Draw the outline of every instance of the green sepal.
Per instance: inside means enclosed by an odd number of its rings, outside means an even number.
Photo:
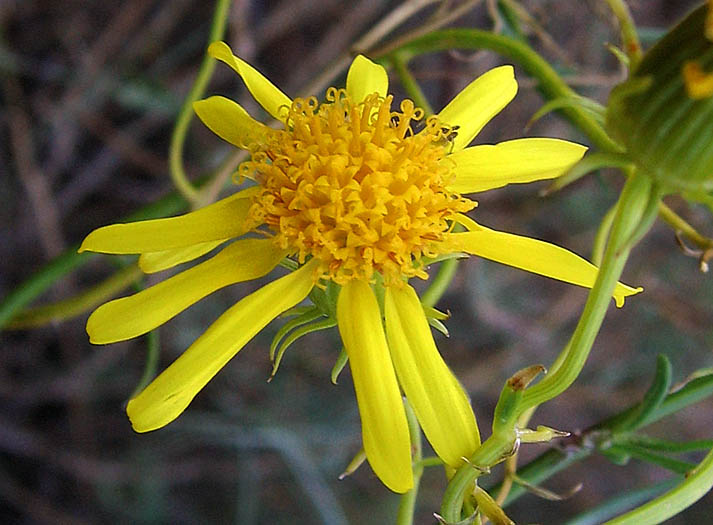
[[[277,350],[273,363],[273,367],[268,382],[272,380],[277,372],[278,369],[285,352],[290,345],[303,336],[314,332],[328,329],[334,327],[337,323],[336,319],[327,318],[325,319],[301,326],[293,331],[286,337]]]
[[[427,318],[432,318],[441,321],[447,320],[451,317],[450,313],[441,311],[433,307],[429,306],[423,306],[424,313]]]
[[[630,59],[623,50],[610,43],[605,45],[605,46],[620,63],[622,65],[628,69],[630,65]]]
[[[444,335],[444,336],[449,337],[449,332],[446,326],[442,321],[446,320],[450,318],[450,313],[442,312],[433,307],[427,306],[423,306],[423,310],[428,322],[430,326],[438,331]]]
[[[341,287],[337,284],[331,281],[327,281],[324,285],[315,286],[309,294],[309,298],[325,317],[336,318],[336,307],[338,294]]]
[[[331,374],[331,379],[332,383],[336,385],[340,374],[343,369],[348,361],[348,356],[344,348],[342,348],[336,362],[332,369]]]
[[[546,189],[541,192],[541,195],[545,196],[557,191],[574,182],[589,173],[606,168],[614,168],[627,169],[633,166],[631,159],[626,154],[622,153],[597,152],[586,155],[565,173],[553,181]]]
[[[478,513],[474,513],[461,520],[456,522],[448,521],[444,518],[438,514],[434,513],[433,515],[436,519],[440,525],[474,525],[476,522],[476,518],[478,517]]]
[[[541,373],[545,371],[545,367],[541,365],[534,365],[529,367],[522,369],[517,372],[507,380],[502,390],[494,411],[492,429],[494,434],[501,432],[515,432],[517,420],[521,413],[520,404],[525,390],[530,383]]]
[[[300,314],[295,318],[284,324],[278,331],[272,341],[269,353],[271,360],[274,360],[276,350],[281,341],[287,334],[289,332],[305,324],[312,322],[322,316],[322,314],[318,308],[313,307]]]
[[[435,329],[446,337],[449,337],[449,332],[447,328],[444,323],[443,323],[438,319],[430,317],[427,317],[427,320],[430,326]]]
[[[560,97],[549,101],[545,104],[531,117],[526,126],[529,128],[542,117],[554,111],[561,109],[570,109],[572,108],[579,109],[591,116],[595,121],[602,125],[605,123],[606,107],[594,100],[589,98],[577,95],[577,96]]]

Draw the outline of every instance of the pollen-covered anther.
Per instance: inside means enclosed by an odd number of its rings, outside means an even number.
[[[285,121],[285,129],[270,132],[264,144],[252,152],[252,158],[240,167],[240,174],[255,177],[262,189],[254,198],[248,219],[252,225],[266,224],[272,231],[276,242],[303,262],[310,256],[320,261],[321,276],[342,284],[352,279],[371,279],[377,271],[390,283],[405,277],[427,277],[420,262],[423,257],[433,257],[449,250],[444,241],[454,215],[473,209],[475,203],[445,189],[454,177],[452,162],[445,160],[454,131],[432,116],[424,122],[424,112],[409,100],[402,101],[399,111],[391,111],[392,97],[373,94],[358,103],[350,99],[345,90],[330,88],[322,105],[313,97],[293,100]]]

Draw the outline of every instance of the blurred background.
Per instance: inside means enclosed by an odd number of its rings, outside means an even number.
[[[173,425],[146,435],[133,433],[123,407],[144,373],[147,337],[108,346],[90,346],[84,328],[88,311],[72,319],[30,330],[8,329],[0,333],[0,521],[6,523],[176,523],[300,524],[393,523],[399,499],[382,486],[366,464],[345,481],[336,478],[360,447],[360,425],[348,367],[333,386],[328,376],[341,347],[335,330],[309,335],[289,349],[277,377],[268,385],[270,364],[266,350],[281,322],[274,322],[233,359]],[[56,257],[73,250],[91,229],[120,220],[174,191],[168,173],[168,148],[173,124],[206,49],[214,3],[182,0],[125,0],[120,2],[4,0],[0,1],[0,298],[4,298]],[[677,246],[672,229],[659,223],[634,251],[622,280],[646,290],[617,311],[612,306],[585,370],[568,392],[538,409],[533,421],[576,433],[640,400],[653,377],[656,355],[663,352],[672,360],[677,383],[701,367],[713,367],[713,280]],[[487,435],[497,394],[508,376],[526,365],[552,362],[571,333],[586,298],[585,290],[473,258],[460,264],[456,278],[438,306],[451,312],[449,339],[437,334],[437,345],[471,395],[483,434]],[[306,95],[326,73],[332,85],[343,85],[344,71],[334,65],[354,51],[353,44],[403,4],[385,0],[233,1],[226,39],[235,51],[290,95]],[[541,199],[542,184],[521,185],[481,194],[473,216],[489,227],[552,241],[588,258],[598,222],[615,200],[623,180],[617,173],[603,172]],[[579,92],[605,103],[611,87],[623,79],[623,71],[604,43],[620,44],[616,23],[603,1],[532,0],[519,2],[531,17],[525,25],[530,41]],[[507,513],[518,523],[560,523],[614,495],[667,478],[669,472],[634,460],[620,467],[597,454],[544,482],[546,488],[563,494],[582,482],[582,489],[566,501],[554,502],[526,494]],[[410,68],[437,110],[478,74],[507,60],[490,52],[429,53],[414,60]],[[476,139],[482,143],[534,135],[587,141],[562,118],[551,113],[526,130],[526,123],[543,102],[533,81],[516,66],[520,94]],[[262,283],[254,282],[222,289],[159,329],[160,371],[175,359],[224,310]],[[375,48],[429,25],[500,29],[488,10],[494,2],[454,1],[429,3],[376,43]],[[102,281],[129,261],[97,255],[55,283],[34,305],[66,299]],[[234,152],[194,118],[185,146],[186,169],[193,179],[212,171]],[[628,1],[647,47],[696,2],[685,0],[634,0]],[[713,407],[704,401],[649,428],[650,434],[675,439],[713,438]],[[432,524],[446,483],[441,469],[433,468],[425,473],[415,522]],[[229,68],[218,66],[207,91],[232,97],[257,117],[261,112]],[[672,197],[667,203],[706,235],[713,234],[711,215]],[[670,523],[707,523],[713,515],[713,498],[709,495]],[[521,465],[546,450],[546,445],[523,446]],[[392,92],[404,95],[397,77],[391,74]],[[503,475],[499,467],[485,483]],[[164,278],[147,276],[146,285]]]

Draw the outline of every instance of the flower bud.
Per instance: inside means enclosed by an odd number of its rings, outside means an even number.
[[[628,80],[613,89],[608,105],[606,122],[609,133],[626,148],[629,155],[638,168],[662,184],[666,191],[700,192],[713,190],[713,43],[711,25],[713,14],[713,2],[708,2],[691,13],[647,52]]]

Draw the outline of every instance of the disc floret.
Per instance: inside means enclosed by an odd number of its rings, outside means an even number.
[[[261,187],[250,208],[249,219],[254,225],[266,224],[278,245],[294,254],[301,263],[311,257],[320,261],[319,276],[343,284],[353,279],[371,280],[377,271],[388,282],[414,277],[428,278],[421,264],[422,257],[434,257],[446,251],[443,241],[452,226],[449,219],[474,207],[476,203],[446,189],[455,177],[453,164],[445,160],[454,131],[434,117],[424,118],[424,112],[408,99],[401,102],[399,111],[391,111],[392,95],[382,97],[375,93],[356,103],[344,90],[330,88],[322,105],[314,97],[294,99],[285,120],[285,129],[269,132],[265,142],[253,148],[251,160],[241,165],[240,174],[255,178]]]

